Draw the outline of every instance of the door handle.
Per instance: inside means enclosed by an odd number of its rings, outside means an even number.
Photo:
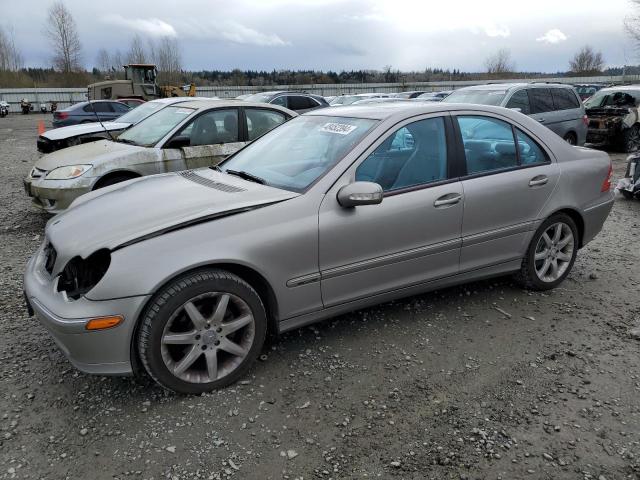
[[[548,181],[548,177],[543,175],[542,175],[534,177],[530,180],[529,185],[531,187],[540,186],[544,185],[549,182]]]
[[[459,203],[463,195],[456,193],[451,193],[440,197],[434,201],[434,207],[441,207],[445,206],[452,205]]]

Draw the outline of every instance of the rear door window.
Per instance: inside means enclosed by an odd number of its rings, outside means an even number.
[[[491,117],[475,116],[459,116],[457,119],[460,130],[465,152],[467,174],[470,175],[519,166],[512,127],[509,123]]]
[[[91,113],[95,112],[99,113],[103,113],[107,112],[109,113],[114,112],[109,102],[97,102],[87,105],[82,109],[86,112]]]
[[[507,103],[506,108],[518,108],[522,113],[527,115],[531,113],[529,98],[528,94],[526,90],[519,90],[513,94]]]
[[[123,113],[127,112],[132,109],[124,103],[117,102],[113,102],[111,105],[115,112],[119,113]]]
[[[548,88],[530,88],[529,91],[529,96],[531,104],[531,113],[535,114],[540,113],[549,112],[554,110],[554,105],[550,89]]]
[[[516,135],[518,143],[518,149],[520,157],[520,161],[521,165],[529,165],[545,163],[550,161],[546,153],[533,139],[523,132],[516,128]]]
[[[316,102],[309,97],[296,95],[288,96],[288,108],[295,111],[300,110],[309,109],[318,106]]]
[[[551,91],[554,104],[557,110],[562,110],[575,109],[580,107],[575,94],[568,89],[564,88],[552,88]]]
[[[251,141],[261,136],[277,126],[285,122],[286,118],[284,114],[272,110],[252,108],[245,108],[246,119],[247,123],[248,140]]]

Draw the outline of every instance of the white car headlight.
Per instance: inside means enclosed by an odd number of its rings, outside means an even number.
[[[65,166],[57,168],[48,173],[45,178],[47,179],[58,180],[70,179],[78,177],[82,175],[93,167],[90,165],[73,165],[69,166]]]

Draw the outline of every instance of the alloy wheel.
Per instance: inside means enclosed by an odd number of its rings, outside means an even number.
[[[249,353],[255,336],[256,329],[254,317],[247,303],[236,295],[223,292],[209,292],[192,298],[175,311],[166,324],[161,339],[161,353],[165,366],[176,377],[189,383],[209,383],[227,376],[237,368]]]
[[[536,274],[539,279],[544,282],[550,283],[554,282],[564,275],[571,263],[573,256],[575,245],[573,232],[569,226],[562,222],[558,222],[549,226],[540,237],[536,246],[534,260]]]

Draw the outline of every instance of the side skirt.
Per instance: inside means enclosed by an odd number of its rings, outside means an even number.
[[[379,294],[334,306],[318,311],[283,320],[279,324],[279,333],[299,328],[342,314],[379,304],[435,290],[441,288],[457,285],[477,280],[500,276],[518,271],[521,266],[522,258],[462,273],[415,285]]]

